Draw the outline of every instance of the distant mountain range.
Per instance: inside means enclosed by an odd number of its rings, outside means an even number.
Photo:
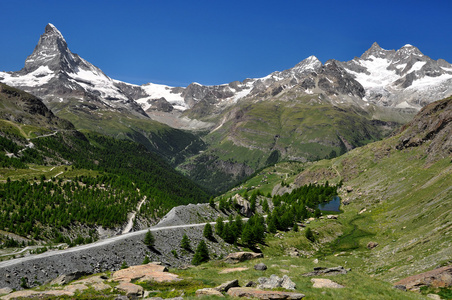
[[[139,86],[111,79],[99,69],[76,54],[71,52],[61,32],[53,24],[48,24],[32,54],[26,59],[24,68],[16,72],[0,72],[0,81],[11,86],[17,87],[41,97],[46,101],[64,101],[69,97],[89,99],[101,107],[115,109],[125,108],[134,113],[145,115],[144,111],[151,109],[159,109],[165,111],[177,110],[182,111],[194,108],[199,102],[209,102],[221,107],[229,106],[244,98],[250,98],[274,86],[273,96],[287,90],[295,88],[306,95],[310,95],[325,92],[337,102],[350,101],[363,107],[370,104],[403,108],[410,107],[419,110],[422,106],[435,100],[444,98],[452,94],[452,65],[442,59],[436,61],[423,54],[414,46],[406,45],[398,50],[384,50],[376,43],[360,57],[347,62],[330,60],[323,64],[314,56],[307,58],[290,69],[283,71],[276,71],[262,78],[254,78],[208,87],[194,82],[187,87],[173,87],[150,83]],[[337,78],[322,78],[318,81],[313,78],[324,69],[333,69],[347,84],[337,82]],[[136,104],[140,104],[142,110]]]
[[[24,68],[16,72],[0,72],[0,82],[22,89],[43,99],[44,103],[58,116],[70,120],[78,130],[90,130],[120,138],[127,138],[141,143],[149,149],[162,155],[175,166],[206,187],[225,188],[267,164],[282,160],[312,160],[338,155],[355,147],[380,139],[402,124],[410,120],[419,109],[431,102],[452,95],[452,65],[444,60],[434,60],[424,55],[415,46],[407,45],[398,50],[384,50],[376,43],[360,57],[347,62],[329,60],[323,64],[314,56],[309,57],[287,70],[274,72],[262,78],[252,78],[220,85],[209,86],[193,83],[186,87],[173,87],[150,83],[139,86],[112,79],[99,69],[70,50],[61,32],[49,23],[32,54],[26,59]]]

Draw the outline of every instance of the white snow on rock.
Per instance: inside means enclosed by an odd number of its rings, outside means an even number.
[[[32,72],[22,76],[14,76],[8,73],[0,72],[0,78],[3,77],[4,79],[0,81],[6,84],[12,86],[16,86],[20,87],[23,86],[34,87],[38,86],[43,85],[49,82],[55,75],[47,66],[40,66],[39,68]]]

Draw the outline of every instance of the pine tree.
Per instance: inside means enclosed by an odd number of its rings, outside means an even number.
[[[207,239],[209,240],[213,240],[214,239],[213,234],[212,225],[211,227],[210,223],[207,223],[204,228],[203,232],[203,236]]]
[[[144,244],[148,246],[149,247],[153,247],[154,245],[155,239],[150,230],[148,230],[145,236],[144,240]]]
[[[204,262],[206,262],[210,259],[209,256],[207,245],[204,241],[205,240],[201,240],[196,249],[192,262],[193,265],[198,265]]]
[[[180,247],[186,250],[187,251],[191,251],[191,247],[189,239],[187,235],[185,234],[184,234],[181,241]]]
[[[305,234],[306,238],[312,242],[316,241],[315,240],[315,237],[311,229],[308,227],[306,230]]]
[[[223,236],[223,232],[224,226],[223,218],[222,217],[218,217],[216,220],[215,230],[217,235],[219,235],[221,237]]]

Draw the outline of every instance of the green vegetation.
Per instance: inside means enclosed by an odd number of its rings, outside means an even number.
[[[153,247],[155,242],[155,239],[151,231],[149,230],[148,230],[145,235],[144,241],[143,241],[145,245],[149,247]]]
[[[190,252],[192,251],[189,238],[188,237],[186,234],[184,234],[181,241],[180,246],[183,249]]]
[[[209,224],[211,223],[207,223],[204,228],[203,231],[203,235],[206,239],[210,240],[214,240],[213,234],[213,230],[211,225]]]
[[[194,254],[194,256],[192,260],[192,264],[194,265],[198,265],[205,262],[209,261],[210,257],[209,256],[207,245],[204,240],[201,240],[198,245]]]

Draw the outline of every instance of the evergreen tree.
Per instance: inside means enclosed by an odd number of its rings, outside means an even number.
[[[191,251],[191,247],[189,239],[187,235],[185,233],[182,238],[180,246],[181,248],[186,250],[187,251]]]
[[[212,241],[213,239],[214,241],[212,226],[211,227],[210,223],[207,223],[204,228],[203,232],[203,236],[207,239]]]
[[[223,233],[224,225],[223,219],[222,217],[218,217],[216,220],[215,230],[218,236],[223,237]]]
[[[315,237],[311,229],[308,227],[306,230],[305,234],[306,238],[312,242],[316,241],[315,240]]]
[[[207,246],[203,239],[201,240],[196,249],[192,262],[193,265],[198,265],[204,262],[206,262],[210,259]]]
[[[209,201],[209,203],[210,207],[215,208],[215,204],[214,199],[212,196]]]
[[[149,247],[153,247],[155,242],[155,239],[150,230],[148,230],[145,236],[144,240],[144,244]]]
[[[298,224],[295,222],[292,229],[293,229],[294,232],[298,232],[299,230]]]

